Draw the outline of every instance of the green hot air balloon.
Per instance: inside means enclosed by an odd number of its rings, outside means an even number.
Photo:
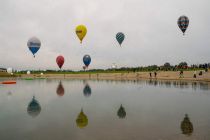
[[[125,118],[126,117],[126,113],[125,109],[122,105],[122,103],[117,113],[118,117],[121,119]]]

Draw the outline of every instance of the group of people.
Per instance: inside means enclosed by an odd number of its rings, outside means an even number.
[[[205,69],[205,71],[200,71],[198,74],[200,76],[204,75],[203,74],[203,72],[208,72],[208,69]],[[185,77],[184,76],[183,70],[181,70],[179,76],[181,78]],[[193,78],[197,78],[197,72],[198,71],[194,71],[193,76]]]
[[[154,75],[155,79],[157,76],[157,72],[155,70]],[[152,78],[152,73],[150,71],[149,76],[150,74],[150,78]]]
[[[180,70],[179,74],[179,78],[184,78],[184,71],[182,70]],[[204,72],[208,72],[208,69],[204,70],[206,71],[200,71],[198,74],[200,76],[202,76]],[[193,76],[193,78],[197,78],[197,72],[198,71],[194,71]],[[149,72],[149,77],[152,78],[153,76],[152,72]],[[157,73],[155,70],[154,74],[154,78],[157,78]]]

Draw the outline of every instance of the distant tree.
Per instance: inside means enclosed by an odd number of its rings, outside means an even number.
[[[150,71],[152,71],[157,70],[158,66],[156,65],[150,65],[152,66],[148,66],[146,69]]]
[[[180,62],[178,66],[180,68],[187,68],[188,66],[187,62]]]
[[[204,65],[205,70],[206,69],[208,68],[208,64],[206,62]]]
[[[164,67],[168,68],[171,67],[171,66],[169,62],[166,62],[164,65]]]
[[[163,66],[164,70],[170,70],[171,66],[169,62],[166,62]]]

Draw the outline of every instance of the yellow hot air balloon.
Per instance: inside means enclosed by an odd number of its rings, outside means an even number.
[[[82,43],[82,41],[85,36],[87,32],[87,28],[83,25],[79,25],[75,28],[77,29],[75,30],[77,35],[80,40],[80,43]]]
[[[83,128],[87,126],[88,124],[88,119],[86,115],[84,113],[82,109],[76,120],[76,123],[79,128]]]
[[[181,129],[183,134],[187,135],[191,135],[193,132],[193,125],[189,118],[187,114],[186,114],[184,119],[181,123]]]

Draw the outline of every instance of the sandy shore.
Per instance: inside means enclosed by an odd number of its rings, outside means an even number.
[[[45,74],[41,76],[42,75],[34,74],[29,75],[23,74],[20,76],[23,78],[53,78],[78,79],[88,79],[107,80],[134,80],[149,79],[168,80],[176,80],[195,81],[201,81],[210,82],[210,72],[204,72],[203,75],[199,76],[197,71],[197,78],[193,78],[194,71],[184,71],[184,77],[182,78],[180,78],[179,73],[178,71],[174,72],[175,71],[159,71],[161,72],[157,72],[157,76],[155,79],[154,74],[153,72],[152,74],[152,78],[150,78],[149,73],[150,72],[141,72],[117,73],[105,73],[87,74]]]

